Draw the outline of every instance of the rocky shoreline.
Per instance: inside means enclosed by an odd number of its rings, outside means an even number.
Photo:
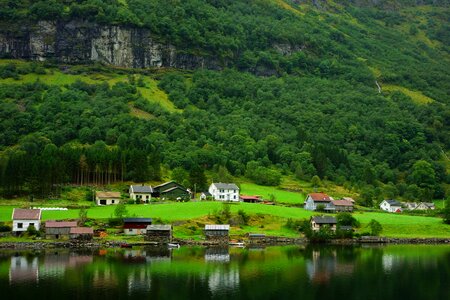
[[[108,241],[104,242],[92,241],[64,241],[44,242],[40,241],[20,242],[0,242],[0,249],[21,249],[26,250],[55,249],[86,249],[109,248],[117,248],[125,244],[129,246],[155,246],[159,243],[151,242],[138,242],[128,243],[124,241]],[[341,245],[370,244],[450,244],[450,238],[397,238],[375,237],[360,237],[362,238],[331,240],[322,244]],[[301,238],[267,237],[263,240],[257,241],[245,241],[245,246],[264,246],[287,245],[301,245],[310,243],[307,239]],[[208,247],[221,245],[216,243],[208,241],[201,241],[178,239],[174,239],[173,243],[177,243],[183,246],[201,246]]]

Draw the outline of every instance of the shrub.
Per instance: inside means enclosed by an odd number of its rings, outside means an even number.
[[[367,226],[368,228],[369,226],[371,235],[376,236],[377,236],[381,233],[383,229],[382,230],[382,225],[377,221],[373,219],[372,219]]]
[[[11,226],[4,224],[0,224],[0,232],[10,232],[12,230]]]

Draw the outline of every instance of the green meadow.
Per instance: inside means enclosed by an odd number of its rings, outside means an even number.
[[[358,232],[368,231],[365,227],[373,218],[383,225],[382,235],[389,237],[450,237],[450,226],[443,224],[442,219],[434,217],[414,216],[376,212],[355,212],[354,216],[360,221],[362,225]],[[264,232],[268,234],[291,236],[297,236],[295,232],[286,229],[282,226],[288,218],[297,219],[309,218],[317,213],[294,207],[289,207],[258,204],[240,203],[231,205],[231,211],[236,214],[240,209],[252,216],[265,217],[258,223],[240,227],[233,227],[232,234],[243,234],[247,232]],[[185,221],[200,219],[222,209],[223,204],[218,202],[188,202],[184,203],[153,204],[147,205],[127,205],[128,216],[159,218],[166,222]],[[43,220],[77,219],[79,209],[70,209],[66,211],[43,211],[42,216]],[[93,207],[88,209],[88,217],[96,219],[107,219],[114,216],[115,206],[104,206],[100,207]],[[13,206],[0,206],[0,221],[8,223],[11,219]],[[185,237],[189,232],[180,231]]]

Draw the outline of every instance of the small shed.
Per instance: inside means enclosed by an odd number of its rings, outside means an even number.
[[[14,208],[12,216],[13,222],[13,226],[12,231],[18,234],[19,233],[27,231],[29,226],[34,226],[36,230],[40,230],[41,210],[39,209],[24,209]]]
[[[258,203],[262,202],[261,196],[253,195],[240,195],[240,199],[242,202],[251,203]]]
[[[120,192],[102,192],[98,191],[97,193],[96,191],[96,201],[97,205],[114,205],[119,204],[121,197],[121,196]]]
[[[74,227],[70,229],[70,239],[83,240],[91,240],[93,237],[94,233],[93,228],[87,227]]]
[[[229,240],[229,237],[230,225],[226,224],[226,225],[222,224],[220,225],[205,225],[205,236],[207,241],[210,241],[215,242],[221,244],[228,244]]]
[[[170,225],[149,225],[146,227],[146,231],[145,240],[148,241],[160,243],[170,243],[172,239],[172,226]]]
[[[266,240],[266,236],[265,234],[257,233],[249,233],[248,235],[248,239],[251,244],[256,244],[264,242]]]
[[[313,231],[318,231],[324,226],[329,226],[332,231],[336,231],[337,221],[335,217],[329,216],[313,216],[315,217],[311,217],[311,227]]]
[[[147,226],[152,224],[152,219],[150,218],[125,218],[124,220],[123,218],[124,226],[124,233],[128,235],[133,235],[146,234],[146,230]]]
[[[61,222],[63,221],[46,221],[45,224],[45,230],[46,238],[49,239],[69,239],[70,235],[70,229],[74,227],[77,227],[77,222],[75,221]]]

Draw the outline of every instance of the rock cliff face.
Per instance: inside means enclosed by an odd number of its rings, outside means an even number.
[[[115,66],[131,68],[164,67],[171,67],[189,69],[199,68],[220,69],[221,67],[217,60],[185,53],[169,44],[156,41],[148,29],[118,26],[102,26],[92,23],[76,21],[66,22],[54,22],[40,21],[36,25],[25,27],[18,31],[0,31],[0,57],[21,58],[42,61],[50,59],[60,62],[73,63],[84,63],[97,61]]]

